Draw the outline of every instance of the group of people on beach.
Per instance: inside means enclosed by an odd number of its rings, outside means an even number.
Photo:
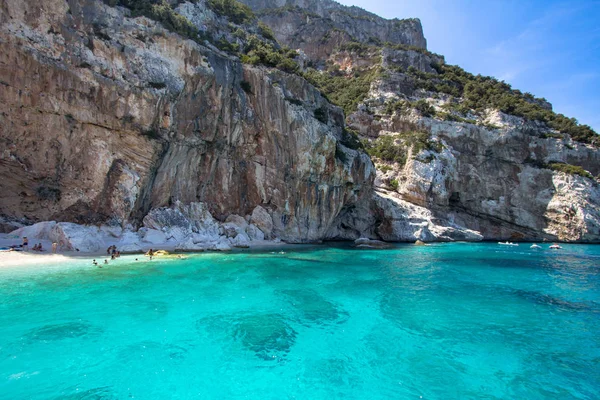
[[[34,245],[32,249],[32,251],[40,251],[40,252],[44,251],[41,243],[37,243],[39,244]]]
[[[28,237],[24,236],[22,240],[22,244],[20,245],[12,245],[8,247],[11,250],[29,251],[29,242]],[[37,251],[41,252],[45,251],[43,248],[41,241],[40,243],[34,245],[31,249],[33,251]],[[56,253],[58,248],[58,244],[54,241],[52,244],[52,253]]]
[[[115,259],[120,257],[121,253],[117,249],[116,245],[112,245],[107,248],[107,255],[110,255],[111,259],[112,260],[116,260]],[[101,267],[95,259],[94,258],[92,264],[101,268]],[[105,259],[103,264],[107,265],[108,263],[109,265],[108,259]]]
[[[112,260],[116,259],[116,258],[120,257],[120,251],[118,251],[116,245],[112,245],[107,248],[107,255],[110,255]],[[105,263],[107,263],[106,261]]]

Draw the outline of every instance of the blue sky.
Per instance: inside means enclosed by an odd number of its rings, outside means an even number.
[[[340,0],[341,4],[358,6],[386,18],[401,18],[416,17],[421,19],[429,50],[444,55],[448,63],[458,65],[470,72],[493,76],[510,84],[517,89],[530,92],[538,97],[544,97],[552,103],[555,111],[578,119],[580,123],[587,124],[600,133],[600,0],[563,1],[545,0],[396,0],[392,1],[376,0]]]

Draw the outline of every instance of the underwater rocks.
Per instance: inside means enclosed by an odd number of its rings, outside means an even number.
[[[282,315],[274,313],[260,314],[220,315],[204,318],[197,321],[197,329],[202,333],[209,332],[211,336],[219,335],[241,346],[245,351],[249,351],[257,357],[266,361],[278,361],[286,357],[295,343],[298,333],[291,326]]]

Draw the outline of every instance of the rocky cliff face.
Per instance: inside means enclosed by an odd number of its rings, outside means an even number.
[[[432,91],[414,76],[435,80],[444,59],[427,51],[419,20],[386,20],[355,7],[348,8],[327,0],[245,0],[281,43],[301,51],[297,60],[313,78],[331,74],[348,92],[331,97],[350,112],[346,116],[303,77],[272,68],[243,64],[233,49],[258,30],[218,15],[204,2],[169,2],[194,28],[229,47],[229,54],[205,40],[189,40],[144,17],[134,17],[131,10],[96,0],[51,0],[41,3],[18,0],[0,0],[0,224],[6,230],[17,225],[53,219],[60,224],[38,225],[52,239],[66,237],[75,229],[68,222],[106,227],[91,229],[86,235],[126,235],[141,227],[134,238],[141,243],[177,242],[182,249],[221,248],[267,237],[299,242],[367,237],[394,241],[435,240],[538,239],[599,242],[600,238],[600,194],[595,176],[600,173],[597,147],[575,141],[543,124],[493,110],[463,110],[460,118],[452,110],[468,103],[463,99]],[[373,156],[378,170],[352,137],[353,128],[370,147],[386,139],[393,158]],[[547,110],[551,105],[534,97],[526,99]],[[446,91],[454,92],[453,83],[443,82]]]
[[[451,97],[415,89],[405,73],[392,73],[374,83],[365,103],[349,117],[349,124],[370,138],[393,137],[396,145],[405,149],[405,158],[399,161],[378,159],[373,208],[383,214],[382,223],[377,232],[382,238],[407,240],[416,235],[423,240],[474,239],[471,230],[485,239],[500,240],[551,240],[597,242],[600,238],[600,202],[598,181],[592,177],[600,175],[600,154],[595,146],[574,141],[567,135],[560,135],[543,124],[489,109],[477,114],[470,114],[471,119],[441,120],[414,109],[400,109],[390,112],[388,105],[396,99],[425,100],[431,114],[446,115]],[[431,66],[441,61],[438,57],[402,51],[403,54],[384,53],[383,62],[401,71],[411,67],[424,72],[431,72]],[[408,233],[404,223],[397,227],[389,221],[414,219],[416,217],[458,230],[445,234],[413,229]],[[428,139],[419,146],[409,144],[414,131],[421,132]],[[556,166],[578,166],[583,176],[551,169]],[[429,210],[431,216],[425,219],[422,212],[406,209],[406,203]],[[382,201],[381,197],[393,200],[394,204]],[[421,222],[418,226],[432,225]]]
[[[353,41],[378,43],[385,42],[408,45],[426,49],[426,41],[424,37],[420,21],[416,18],[387,20],[357,7],[347,7],[330,0],[241,0],[254,10],[262,21],[272,28],[276,38],[281,43],[295,49],[302,49],[311,61],[318,63],[327,59],[335,49],[344,44]]]
[[[600,241],[600,199],[597,194],[600,155],[595,146],[580,143],[542,123],[508,115],[492,108],[484,110],[469,109],[469,102],[460,97],[457,83],[438,73],[444,58],[425,50],[425,41],[419,36],[420,26],[416,20],[405,20],[395,37],[387,36],[391,21],[380,22],[382,35],[372,35],[366,20],[372,17],[360,9],[342,7],[332,2],[276,1],[245,0],[273,30],[280,41],[301,50],[316,62],[317,76],[345,76],[349,80],[365,71],[365,66],[380,71],[357,107],[347,115],[347,124],[358,132],[363,140],[378,144],[379,138],[394,138],[386,143],[404,153],[400,160],[385,159],[375,156],[378,172],[369,209],[352,209],[341,215],[339,223],[328,233],[333,237],[352,237],[358,231],[387,240],[472,240],[483,239]],[[545,100],[525,96],[524,100],[550,111],[552,106]],[[339,18],[339,14],[354,17],[352,21]],[[325,86],[334,97],[339,93]],[[423,136],[416,143],[415,133]],[[405,29],[413,23],[416,30]],[[368,34],[356,34],[356,29]]]
[[[0,69],[2,78],[0,96],[0,166],[3,178],[0,182],[0,212],[6,217],[28,221],[51,220],[140,226],[145,215],[152,209],[180,202],[206,202],[212,215],[223,221],[231,214],[248,215],[260,204],[273,216],[274,235],[292,242],[320,240],[338,213],[368,195],[375,173],[367,155],[344,147],[338,140],[342,133],[343,113],[300,77],[265,68],[249,66],[207,44],[203,46],[172,33],[146,18],[130,18],[128,10],[90,0],[33,2],[2,0],[0,8]],[[196,8],[197,14],[212,15],[202,2],[182,6]],[[330,115],[326,124],[313,116],[317,107]]]

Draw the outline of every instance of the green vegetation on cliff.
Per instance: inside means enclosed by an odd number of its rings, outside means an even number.
[[[104,0],[110,7],[121,6],[130,9],[133,17],[143,16],[161,23],[166,29],[198,42],[208,38],[205,34],[201,33],[187,18],[175,12],[169,2],[165,0]]]
[[[429,133],[420,131],[413,131],[395,135],[383,135],[374,140],[369,142],[365,142],[364,146],[366,151],[371,157],[375,157],[386,162],[394,162],[403,165],[406,163],[409,151],[412,149],[412,154],[415,158],[421,151],[426,150],[432,151],[438,153],[443,150],[443,145],[439,142],[431,140]]]
[[[445,93],[455,97],[463,99],[462,108],[469,110],[482,111],[487,108],[497,109],[507,114],[521,117],[531,120],[544,122],[551,128],[570,135],[574,140],[590,144],[596,144],[600,142],[598,135],[587,125],[579,125],[576,119],[567,117],[562,114],[556,113],[542,105],[546,104],[546,99],[538,99],[529,93],[524,93],[514,89],[508,84],[491,77],[470,74],[457,66],[442,64],[434,64],[437,73],[426,73],[411,67],[407,72],[415,78],[418,87],[429,91]]]
[[[261,22],[258,23],[257,30],[262,36],[272,42],[264,41],[256,35],[249,35],[242,29],[230,24],[227,28],[232,32],[223,32],[219,39],[215,39],[215,35],[201,31],[186,18],[175,11],[167,0],[103,0],[110,6],[121,6],[130,9],[133,17],[143,16],[161,23],[166,29],[202,44],[207,40],[223,51],[239,56],[242,62],[257,65],[263,65],[280,69],[290,73],[297,73],[299,68],[294,59],[298,54],[294,51],[278,45],[270,28]],[[226,17],[230,21],[240,25],[253,23],[256,19],[251,9],[247,6],[235,0],[208,0],[207,5],[215,14]]]
[[[274,44],[265,42],[261,40],[255,35],[251,35],[246,43],[245,50],[245,54],[241,55],[241,62],[254,65],[263,65],[280,69],[286,72],[293,73],[297,73],[299,68],[294,59],[297,55],[296,51],[286,48],[277,48]]]
[[[320,71],[310,68],[304,72],[304,76],[307,80],[321,91],[331,102],[343,108],[344,112],[348,115],[356,110],[359,103],[363,101],[367,96],[373,81],[380,77],[380,68],[374,67],[354,71],[353,73],[347,75],[342,73],[336,69],[331,69],[324,71]]]
[[[247,24],[253,22],[256,18],[250,7],[235,0],[208,0],[207,5],[218,15],[225,16],[232,22],[239,24]]]
[[[591,179],[594,179],[593,175],[581,167],[565,163],[550,163],[547,167],[552,170],[566,173],[572,175],[577,175]]]

